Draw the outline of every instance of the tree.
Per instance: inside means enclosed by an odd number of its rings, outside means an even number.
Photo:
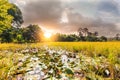
[[[12,31],[13,42],[18,43],[22,43],[26,40],[23,39],[23,34],[22,36],[23,32],[23,28],[19,28],[19,29],[14,27],[13,26]]]
[[[13,33],[11,29],[7,29],[3,31],[1,35],[1,42],[12,42],[13,40],[13,34],[12,36]]]
[[[38,25],[29,25],[28,27],[24,28],[23,35],[24,40],[27,42],[40,42],[43,35],[43,33],[41,29]]]
[[[19,29],[12,28],[14,27],[12,26],[16,27],[20,27],[23,22],[22,14],[19,8],[15,5],[8,2],[8,0],[0,0],[0,41],[3,42],[11,42],[17,37],[14,37],[15,33],[17,36],[17,32],[16,34],[15,31],[18,32],[19,32]],[[20,34],[19,37],[20,39]]]
[[[69,34],[71,35],[66,35],[65,41],[78,41],[78,37],[74,34]]]
[[[98,36],[98,32],[96,30],[93,34],[94,36]]]
[[[13,27],[19,28],[24,21],[23,20],[22,12],[21,11],[15,4],[11,4],[12,7],[9,9],[8,10],[8,14],[12,16],[13,16],[13,18],[12,23]]]
[[[65,35],[67,34],[60,34],[58,33],[52,36],[52,41],[78,41],[79,39],[79,37],[77,35],[73,34]]]
[[[84,36],[88,36],[88,28],[84,28],[83,30],[84,34]]]
[[[115,37],[116,40],[120,40],[120,34],[118,32]]]
[[[94,36],[88,36],[84,39],[87,41],[99,41],[98,37]]]
[[[101,36],[100,39],[100,41],[107,41],[107,38],[105,36]]]
[[[80,28],[79,27],[78,32],[80,37],[83,37],[88,36],[88,28],[82,28],[84,29]]]
[[[18,31],[16,28],[12,27],[12,28],[4,30],[1,35],[1,42],[12,42],[19,43],[24,42],[24,40],[22,34],[23,32],[21,27]]]
[[[7,2],[9,1],[6,0],[0,0],[0,36],[4,30],[11,28],[11,24],[13,17],[12,16],[8,14],[8,10],[11,8],[11,4]]]
[[[7,2],[9,1],[5,0],[0,0],[0,42],[3,41],[1,42],[6,41],[4,42],[10,42],[11,41],[10,36],[11,38],[10,33],[11,32],[7,32],[11,30],[10,29],[12,26],[11,25],[13,17],[10,15],[9,15],[7,11],[9,11],[7,10],[11,8],[11,4]],[[5,40],[5,38],[6,38],[6,39]],[[8,40],[9,40],[10,41],[8,41]]]

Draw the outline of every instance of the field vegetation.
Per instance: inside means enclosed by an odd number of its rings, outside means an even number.
[[[0,80],[7,80],[26,79],[24,80],[31,79],[35,79],[35,80],[39,79],[50,80],[75,80],[111,80],[111,79],[115,80],[119,80],[120,78],[120,43],[118,42],[45,42],[42,43],[22,44],[16,44],[12,43],[6,44],[0,44]],[[37,76],[37,77],[34,76],[38,75]]]

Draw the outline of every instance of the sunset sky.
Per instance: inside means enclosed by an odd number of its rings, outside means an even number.
[[[120,32],[120,0],[8,0],[11,2],[16,4],[21,10],[23,14],[24,19],[24,23],[23,26],[31,24],[39,24],[42,29],[47,30],[48,30],[53,33],[54,32],[67,33],[71,33],[76,32],[79,27],[86,27],[91,31],[98,31],[100,35],[110,36],[114,36],[116,33]]]

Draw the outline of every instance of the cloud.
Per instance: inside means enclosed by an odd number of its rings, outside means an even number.
[[[83,28],[87,28],[91,31],[98,31],[100,35],[104,35],[107,36],[111,34],[112,35],[113,35],[118,32],[120,31],[118,29],[117,31],[116,25],[114,23],[104,22],[102,19],[98,18],[91,18],[82,16],[80,13],[74,13],[71,11],[70,10],[68,14],[69,22],[68,24],[63,24],[65,25],[62,24],[61,26],[64,26],[64,30],[62,31],[66,30],[64,31],[72,32],[77,31],[79,27]]]
[[[102,12],[106,12],[111,14],[115,16],[119,16],[120,14],[119,10],[119,6],[117,2],[112,0],[104,0],[106,1],[101,1],[98,5],[98,11]]]
[[[24,15],[25,24],[36,23],[41,24],[47,27],[47,28],[51,27],[55,27],[54,28],[58,26],[56,26],[58,23],[62,13],[62,9],[61,2],[58,0],[50,0],[52,1],[48,0],[36,0],[38,1],[33,1],[26,4],[24,7],[23,15]]]
[[[37,24],[42,25],[43,29],[54,30],[54,32],[69,33],[75,32],[80,27],[86,27],[91,31],[98,31],[100,35],[104,35],[109,36],[110,34],[113,35],[120,31],[119,30],[116,24],[120,23],[119,19],[115,18],[117,17],[120,17],[119,12],[119,6],[114,3],[110,1],[106,0],[91,0],[93,1],[87,0],[67,0],[68,1],[62,0],[30,0],[32,1],[26,0],[22,0],[25,4],[22,6],[21,6],[23,3],[18,0],[14,0],[13,2],[17,4],[22,10],[24,18],[24,25],[35,24]],[[66,17],[62,19],[64,19],[68,21],[64,23],[61,23],[61,19],[63,15],[64,12]],[[21,5],[20,4],[18,3],[21,3]],[[110,18],[111,16],[111,20]],[[106,16],[103,16],[104,15]],[[112,21],[109,21],[110,20]]]
[[[25,5],[26,5],[26,1],[28,0],[9,0],[9,2],[16,4],[18,6],[20,6],[20,8]]]

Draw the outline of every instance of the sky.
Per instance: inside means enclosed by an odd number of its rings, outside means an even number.
[[[23,26],[26,26],[30,24],[37,24],[44,30],[54,33],[73,33],[77,32],[78,28],[88,28],[90,32],[91,31],[96,31],[98,32],[100,36],[115,36],[116,33],[120,33],[120,0],[8,0],[12,3],[16,4],[21,10],[23,14],[24,22]]]

